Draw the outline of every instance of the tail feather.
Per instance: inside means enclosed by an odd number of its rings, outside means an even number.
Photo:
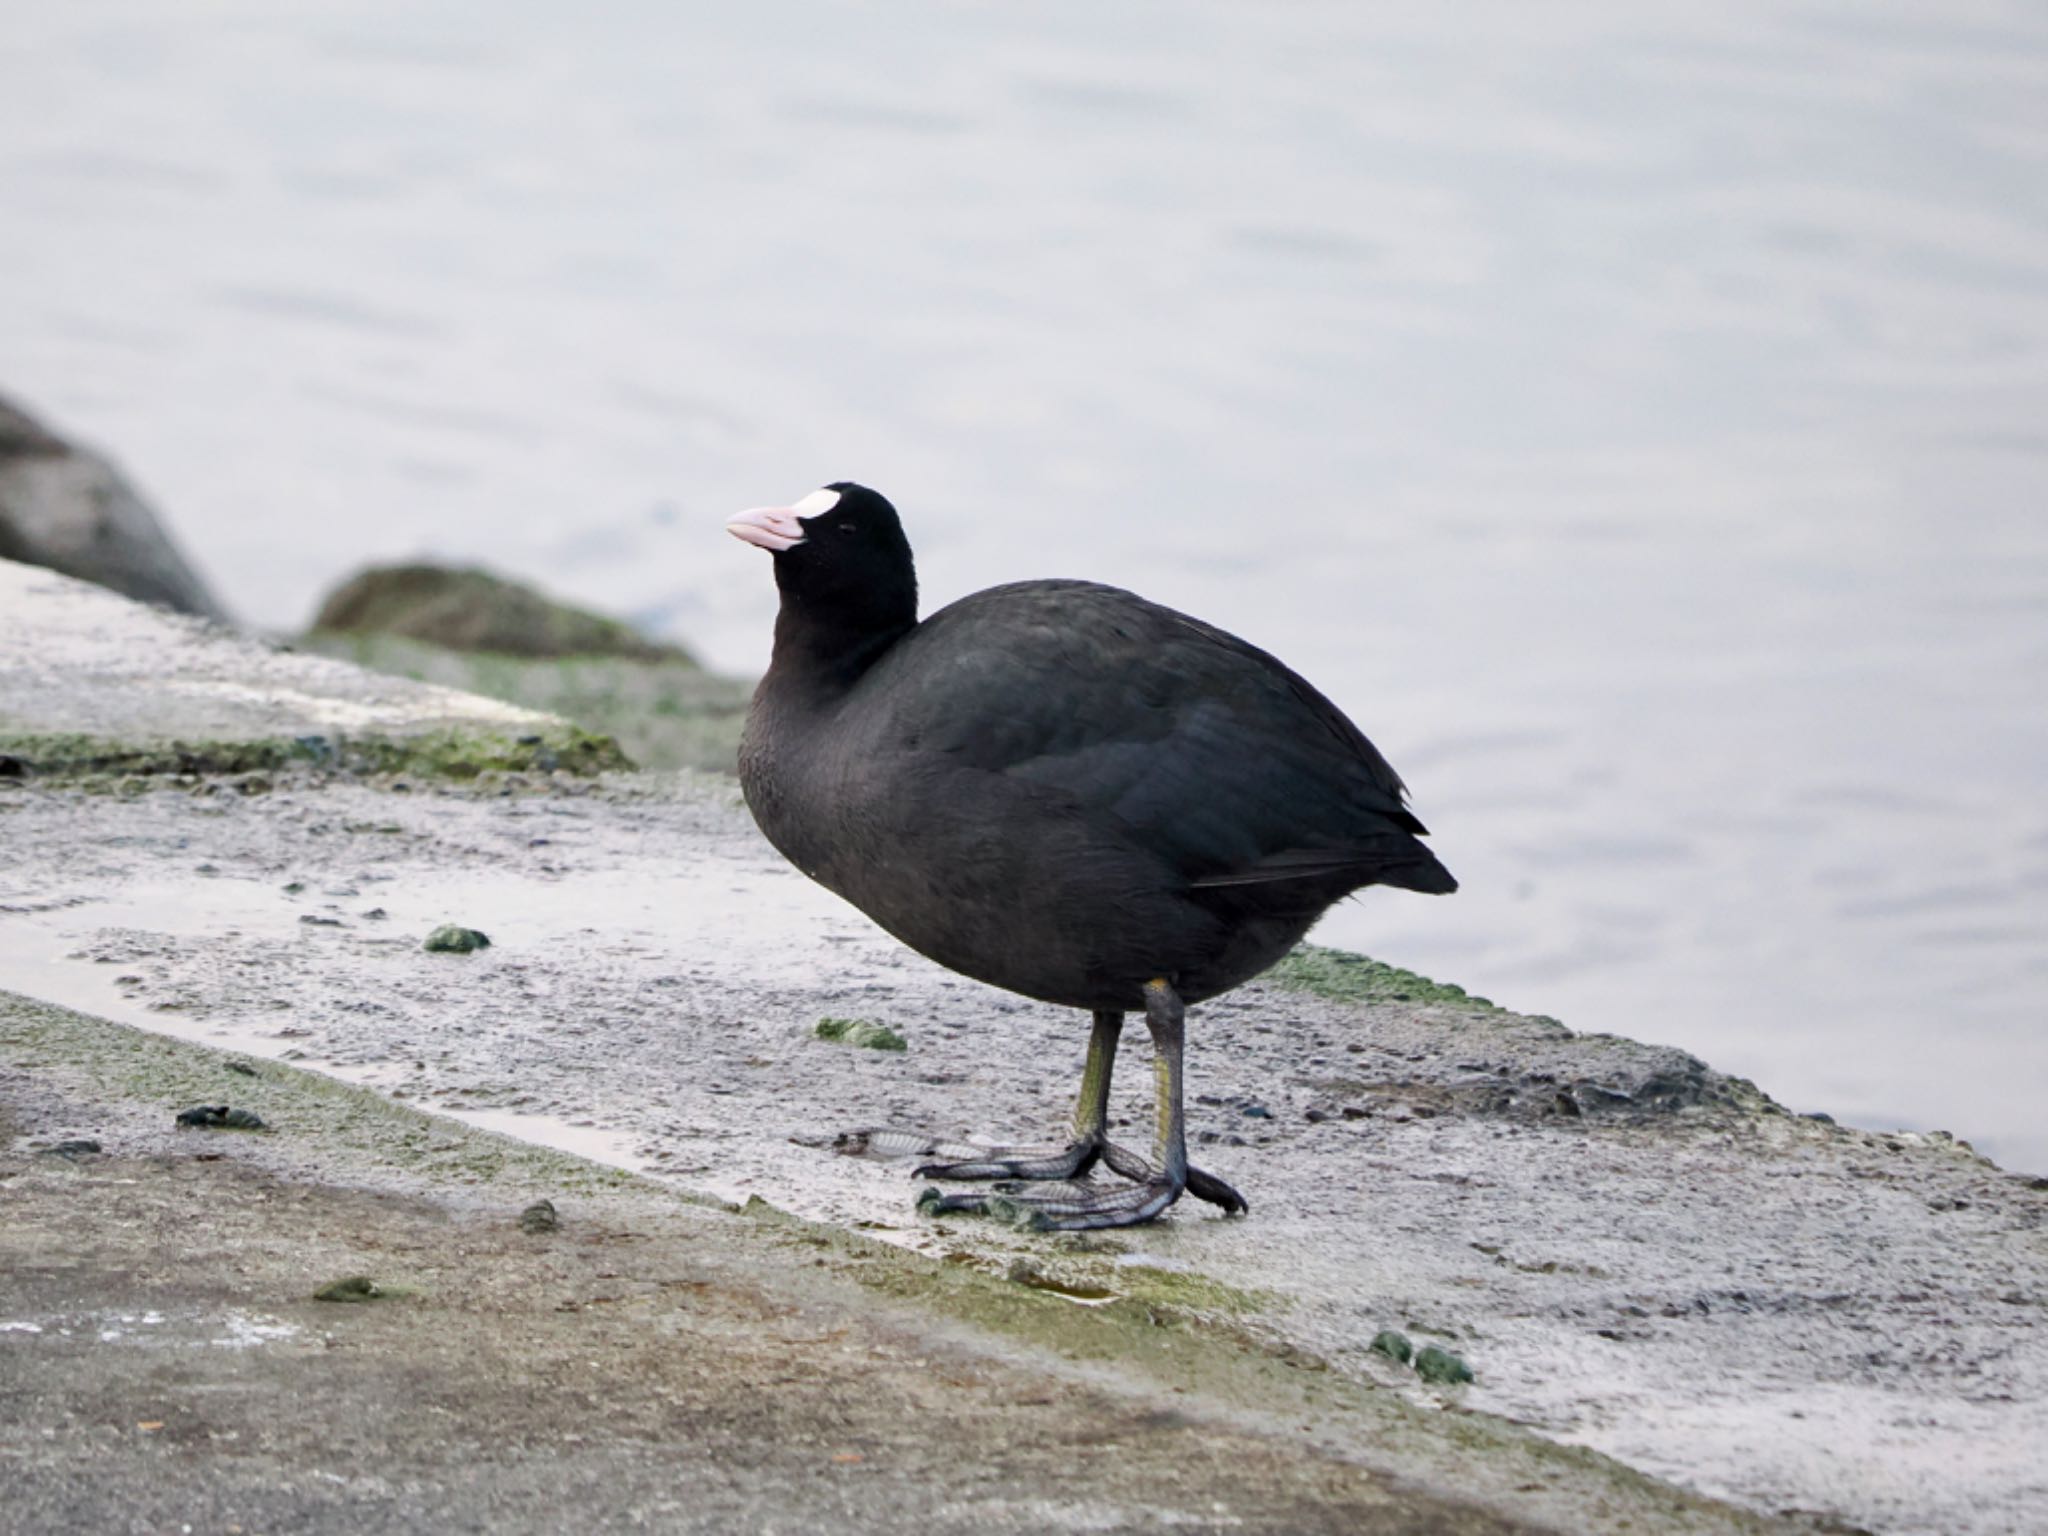
[[[1459,890],[1458,880],[1428,849],[1417,847],[1424,856],[1420,861],[1395,868],[1380,876],[1377,883],[1426,894],[1450,894]]]
[[[1296,849],[1273,854],[1248,867],[1201,877],[1189,882],[1193,889],[1217,889],[1347,877],[1357,884],[1380,884],[1428,894],[1448,894],[1458,890],[1458,883],[1430,849],[1412,836],[1397,833],[1368,847]]]

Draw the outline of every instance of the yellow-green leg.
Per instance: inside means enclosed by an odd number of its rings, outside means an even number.
[[[991,1191],[951,1194],[928,1188],[918,1202],[927,1212],[982,1211],[1007,1207],[1039,1230],[1073,1230],[1130,1225],[1154,1219],[1187,1191],[1234,1214],[1249,1209],[1242,1196],[1226,1183],[1187,1164],[1183,1083],[1184,1005],[1166,978],[1157,978],[1145,985],[1146,1017],[1154,1048],[1155,1116],[1154,1158],[1150,1162],[1107,1140],[1108,1093],[1122,1021],[1120,1013],[1098,1011],[1074,1121],[1075,1141],[1066,1148],[994,1149],[974,1159],[922,1165],[913,1177],[1000,1180]],[[1070,1182],[1063,1188],[1031,1189],[1029,1182],[1079,1180],[1099,1159],[1132,1183],[1105,1188]]]

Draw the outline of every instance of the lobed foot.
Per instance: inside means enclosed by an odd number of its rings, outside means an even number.
[[[1092,1139],[1079,1139],[1063,1147],[988,1147],[967,1158],[922,1163],[911,1171],[912,1179],[966,1180],[1065,1181],[1084,1177],[1105,1155],[1105,1143]]]
[[[887,1127],[841,1132],[832,1145],[839,1154],[892,1162],[913,1156],[924,1160],[913,1171],[913,1177],[973,1178],[1063,1179],[1083,1176],[1103,1154],[1097,1142],[1084,1137],[1066,1145],[994,1146],[962,1141],[949,1141]]]
[[[1179,1198],[1182,1190],[1162,1177],[1141,1183],[1105,1186],[1088,1182],[1066,1183],[1053,1187],[1037,1187],[1021,1181],[1000,1181],[987,1191],[947,1193],[930,1186],[918,1196],[918,1210],[934,1215],[958,1212],[986,1214],[1034,1231],[1084,1231],[1137,1225],[1158,1217]]]
[[[1027,1225],[1043,1230],[1083,1230],[1093,1227],[1127,1225],[1151,1219],[1172,1204],[1181,1191],[1167,1194],[1168,1180],[1147,1158],[1105,1138],[1079,1138],[1063,1146],[986,1146],[938,1139],[907,1131],[878,1128],[839,1133],[833,1144],[840,1154],[889,1161],[912,1157],[927,1158],[912,1170],[912,1178],[952,1181],[994,1181],[989,1191],[951,1193],[928,1188],[919,1198],[919,1209],[931,1212],[994,1212],[997,1205],[1017,1208]],[[1248,1202],[1232,1185],[1202,1169],[1188,1167],[1184,1191],[1235,1216],[1248,1212]],[[1137,1187],[1137,1191],[1088,1181],[1087,1175],[1099,1163]],[[1062,1189],[1031,1190],[1030,1184],[1060,1184]]]
[[[1138,1186],[1165,1188],[1165,1176],[1142,1156],[1103,1137],[1080,1137],[1062,1147],[982,1147],[966,1141],[944,1141],[909,1130],[845,1130],[830,1144],[842,1155],[894,1161],[908,1157],[929,1158],[911,1169],[911,1177],[923,1180],[998,1180],[991,1192],[946,1193],[928,1189],[917,1204],[929,1210],[983,1210],[990,1197],[1017,1203],[1024,1184],[1070,1184],[1065,1192],[1041,1192],[1045,1199],[1062,1204],[1100,1204],[1109,1198],[1123,1199],[1126,1192],[1084,1180],[1098,1162]],[[1238,1218],[1251,1208],[1239,1192],[1199,1167],[1189,1167],[1187,1193]],[[1151,1214],[1175,1203],[1165,1199]],[[1089,1225],[1128,1225],[1128,1220]]]
[[[1190,1164],[1186,1173],[1186,1192],[1208,1203],[1216,1205],[1230,1215],[1240,1215],[1249,1212],[1248,1202],[1232,1185]],[[1139,1183],[1163,1182],[1163,1177],[1150,1162],[1125,1148],[1106,1141],[1102,1145],[1103,1160],[1115,1173]]]

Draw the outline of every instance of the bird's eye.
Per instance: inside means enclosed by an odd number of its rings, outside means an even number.
[[[838,530],[842,533],[853,533],[858,531],[858,525],[850,522],[845,522],[838,525]]]

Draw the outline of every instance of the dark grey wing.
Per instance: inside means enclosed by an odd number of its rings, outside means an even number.
[[[1404,807],[1402,782],[1376,749],[1334,705],[1275,658],[1222,631],[1114,588],[1071,582],[1040,582],[990,589],[934,615],[883,666],[899,741],[1038,788],[1085,816],[1112,822],[1197,888],[1311,879],[1417,881],[1426,890],[1450,879],[1415,837],[1423,825]]]

